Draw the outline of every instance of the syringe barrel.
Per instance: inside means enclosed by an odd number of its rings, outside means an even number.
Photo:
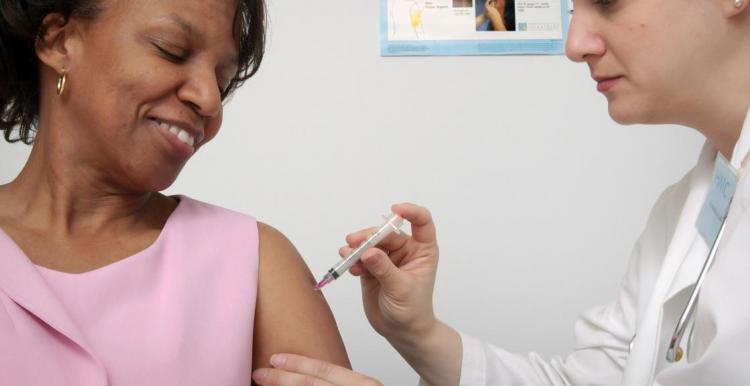
[[[361,257],[364,252],[370,248],[375,246],[383,240],[387,236],[394,231],[400,234],[399,229],[403,223],[403,219],[399,216],[395,214],[391,214],[386,220],[386,222],[372,234],[343,260],[332,269],[338,274],[336,275],[341,275],[354,265]]]

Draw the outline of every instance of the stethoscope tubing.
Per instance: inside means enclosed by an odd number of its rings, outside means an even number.
[[[682,357],[682,351],[680,348],[680,343],[696,308],[700,290],[707,274],[711,267],[714,261],[718,247],[723,236],[728,215],[724,217],[718,233],[712,245],[711,249],[699,275],[695,285],[692,291],[688,302],[680,317],[670,341],[666,359],[670,362],[678,362]]]

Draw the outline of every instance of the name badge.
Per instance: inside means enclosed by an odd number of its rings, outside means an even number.
[[[696,225],[701,235],[708,245],[713,245],[719,232],[721,226],[728,213],[729,207],[736,189],[738,177],[735,168],[718,152],[715,164],[712,182],[708,194],[699,214],[698,220]]]

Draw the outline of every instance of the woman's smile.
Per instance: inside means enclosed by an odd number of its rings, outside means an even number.
[[[197,143],[198,145],[203,138],[202,130],[194,128],[184,124],[168,122],[157,118],[148,118],[151,125],[160,132],[170,146],[171,150],[182,158],[190,157],[195,151]]]

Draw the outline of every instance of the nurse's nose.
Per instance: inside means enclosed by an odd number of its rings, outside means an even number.
[[[606,45],[604,40],[595,28],[595,23],[591,20],[582,12],[572,17],[568,33],[566,45],[565,49],[566,55],[571,61],[578,62],[582,62],[588,59],[602,56],[606,51]]]

